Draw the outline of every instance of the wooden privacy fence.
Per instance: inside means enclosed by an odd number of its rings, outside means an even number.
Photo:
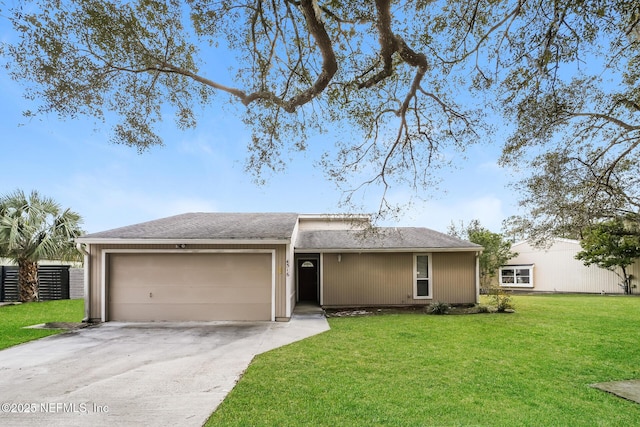
[[[70,266],[64,266],[57,265],[53,266],[39,266],[38,270],[39,292],[39,300],[43,301],[65,299],[70,299]],[[0,302],[10,302],[19,300],[18,285],[18,266],[1,266],[0,293]]]

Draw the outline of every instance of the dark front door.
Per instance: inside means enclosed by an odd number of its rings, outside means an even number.
[[[298,259],[297,267],[298,275],[298,293],[299,291],[298,300],[301,301],[309,301],[318,302],[318,259]]]

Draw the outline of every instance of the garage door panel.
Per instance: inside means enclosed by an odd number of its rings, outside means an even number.
[[[136,303],[147,304],[172,303],[201,303],[211,297],[211,289],[204,287],[189,287],[177,286],[175,287],[152,287],[146,288],[138,287],[125,290],[119,289],[111,294],[110,303]],[[234,288],[228,287],[226,288],[217,288],[215,295],[216,303],[256,303],[270,301],[271,289]]]
[[[146,289],[150,287],[159,289],[184,288],[184,289],[201,287],[208,288],[216,287],[221,288],[244,288],[253,289],[271,286],[271,281],[247,280],[232,282],[234,281],[228,281],[221,283],[217,282],[221,279],[217,277],[213,276],[208,278],[208,281],[195,281],[188,278],[182,279],[175,278],[167,279],[162,282],[154,281],[146,281],[141,277],[136,277],[135,280],[127,279],[127,289],[143,288]],[[111,280],[122,280],[122,277],[116,277]],[[237,271],[236,275],[241,274]]]
[[[231,283],[235,286],[243,286],[254,287],[258,285],[270,285],[271,260],[269,254],[213,254],[209,253],[201,254],[111,254],[111,264],[117,263],[117,278],[126,279],[129,287],[144,286],[150,283],[160,286],[175,286],[177,282],[182,284],[189,283],[214,283],[218,284]],[[240,272],[243,280],[238,280]]]
[[[108,319],[113,320],[151,321],[156,320],[271,320],[272,268],[272,253],[113,253],[109,255],[109,270],[108,279],[109,306]]]
[[[207,321],[214,320],[259,321],[269,319],[271,314],[270,304],[252,304],[244,305],[246,310],[239,310],[235,307],[229,304],[178,304],[174,303],[168,304],[158,304],[154,305],[146,304],[124,303],[126,304],[116,304],[112,306],[111,314],[112,320],[141,321],[160,321],[164,320],[179,321]],[[158,318],[158,313],[162,313],[162,317]]]

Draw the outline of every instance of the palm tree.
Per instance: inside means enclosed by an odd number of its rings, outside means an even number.
[[[21,189],[14,192],[0,197],[0,256],[11,259],[18,265],[18,276],[19,298],[21,302],[38,301],[38,261],[44,259],[77,260],[79,256],[72,240],[82,234],[80,227],[82,220],[80,215],[68,209],[64,210],[53,199],[41,196],[37,191],[32,191],[28,198]]]

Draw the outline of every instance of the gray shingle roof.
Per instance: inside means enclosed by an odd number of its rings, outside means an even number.
[[[296,249],[315,250],[353,250],[362,249],[366,250],[385,249],[440,249],[457,250],[472,249],[480,250],[482,246],[426,228],[408,227],[375,228],[371,231],[331,230],[313,230],[300,232],[295,245]]]
[[[188,239],[209,240],[263,240],[267,239],[280,240],[290,240],[299,215],[295,213],[187,213],[101,232],[84,235],[79,240],[107,239],[182,240]]]
[[[143,241],[174,240],[230,240],[257,241],[266,240],[287,241],[291,238],[299,216],[297,213],[187,213],[82,236],[78,242],[97,243],[102,241],[139,240]],[[294,248],[305,250],[373,250],[408,249],[478,250],[481,246],[427,228],[407,227],[370,228],[364,231],[350,230],[308,230],[299,232]]]

